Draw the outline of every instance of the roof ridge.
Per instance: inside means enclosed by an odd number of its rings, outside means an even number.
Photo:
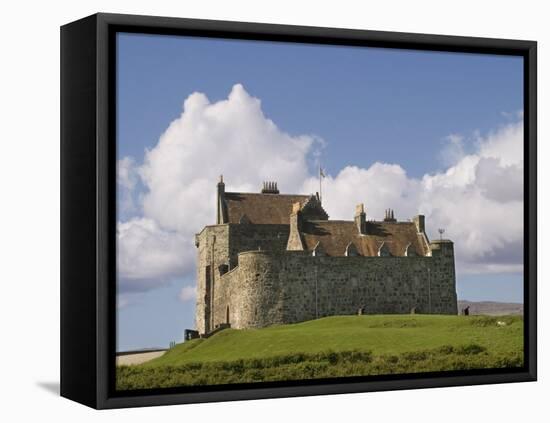
[[[306,194],[277,194],[271,193],[241,192],[225,192],[225,195],[231,194],[244,195],[256,195],[260,196],[281,197],[290,197],[288,196],[295,197],[305,197],[309,198],[310,195]]]
[[[308,222],[312,222],[317,223],[317,222],[328,223],[349,223],[354,224],[356,223],[352,220],[339,220],[330,219],[326,220],[308,220]]]
[[[387,221],[367,220],[367,223],[387,224],[414,224],[414,222],[412,221]]]

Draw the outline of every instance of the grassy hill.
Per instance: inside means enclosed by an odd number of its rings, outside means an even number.
[[[518,367],[523,365],[523,320],[521,316],[453,316],[431,315],[367,315],[363,316],[336,316],[295,324],[248,330],[224,330],[207,339],[198,339],[177,345],[161,357],[137,366],[121,366],[117,368],[117,389],[133,389],[204,384],[235,383],[327,377],[400,373],[480,368]]]

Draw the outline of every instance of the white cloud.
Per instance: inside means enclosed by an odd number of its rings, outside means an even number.
[[[486,158],[484,157],[479,160],[476,170],[476,181],[479,187],[482,191],[485,197],[499,202],[522,201],[523,193],[523,164],[516,164],[507,166],[502,164],[498,159],[492,158]]]
[[[181,290],[179,294],[179,299],[183,302],[194,302],[196,298],[196,286],[184,286]]]
[[[445,228],[449,237],[453,238],[456,247],[459,271],[472,272],[521,271],[523,267],[523,121],[501,127],[486,137],[479,139],[476,153],[464,157],[442,175],[426,175],[423,179],[424,190],[420,205],[427,215],[427,225],[433,232],[438,225]]]
[[[154,148],[146,152],[142,164],[138,166],[128,157],[119,162],[119,184],[130,192],[137,187],[132,175],[139,174],[144,190],[140,198],[140,217],[118,224],[118,267],[121,291],[145,291],[167,283],[175,277],[194,278],[196,253],[193,235],[215,220],[215,184],[220,174],[224,174],[228,191],[248,191],[257,192],[263,180],[277,180],[282,192],[312,193],[318,190],[318,178],[308,173],[308,163],[316,160],[325,142],[312,135],[293,136],[284,132],[262,113],[260,100],[249,95],[241,85],[236,84],[225,101],[211,102],[203,94],[195,93],[186,98],[181,115],[169,125]],[[328,175],[323,182],[323,203],[332,219],[352,219],[356,203],[365,202],[368,218],[381,219],[385,208],[393,208],[398,219],[404,220],[418,213],[426,214],[429,235],[434,236],[439,226],[446,229],[446,236],[454,240],[459,271],[478,272],[514,271],[522,269],[523,233],[522,175],[523,169],[523,124],[515,122],[502,127],[484,137],[477,136],[472,152],[466,153],[462,136],[456,133],[446,138],[452,148],[446,153],[447,169],[443,172],[411,178],[399,164],[375,163],[367,169],[352,165],[344,167],[336,176]],[[191,287],[186,287],[186,299]]]
[[[132,158],[127,156],[117,161],[117,182],[118,188],[119,206],[122,212],[132,212],[136,210],[136,205],[133,198],[133,194],[137,184],[139,176],[136,167],[135,160]]]
[[[523,131],[524,133],[523,121],[521,121],[505,125],[497,130],[492,132],[485,138],[479,140],[479,156],[498,159],[503,166],[515,165],[519,165],[523,166]]]
[[[443,148],[440,152],[440,156],[443,163],[447,166],[453,165],[465,155],[464,138],[462,135],[456,134],[452,134],[445,137],[444,140],[445,144]]]
[[[117,183],[126,189],[131,190],[135,187],[137,180],[137,175],[135,171],[135,160],[131,157],[127,156],[118,160],[117,167]]]
[[[384,208],[393,207],[400,217],[411,216],[416,213],[416,198],[419,187],[419,181],[407,177],[405,170],[398,165],[393,164],[375,163],[367,169],[360,168],[356,166],[348,166],[341,170],[336,177],[329,176],[323,179],[323,205],[332,219],[352,220],[356,205],[364,201],[369,216],[378,218],[383,215]],[[302,192],[307,193],[311,192],[318,187],[318,178],[310,177],[303,184]]]
[[[453,164],[444,172],[425,176],[421,179],[409,178],[400,165],[376,163],[367,169],[351,166],[346,167],[334,177],[328,176],[323,183],[323,204],[332,219],[352,219],[355,205],[364,201],[367,212],[367,218],[381,220],[385,208],[393,208],[398,219],[405,220],[419,213],[425,215],[428,233],[433,237],[438,236],[437,228],[445,228],[445,235],[455,242],[458,272],[496,272],[521,271],[523,264],[523,123],[519,122],[505,126],[483,138],[477,139],[477,147],[474,153],[466,155],[461,147],[455,151]],[[316,178],[312,177],[305,181],[302,192],[310,192],[317,182]],[[452,143],[462,144],[462,137],[454,134]]]
[[[194,245],[194,234],[215,221],[215,185],[221,173],[228,182],[226,190],[257,192],[263,180],[277,180],[279,188],[287,192],[296,192],[308,175],[307,157],[323,146],[323,141],[312,135],[293,136],[282,131],[262,113],[260,100],[249,95],[241,85],[237,84],[232,89],[227,99],[212,103],[202,93],[193,93],[185,100],[181,116],[173,121],[161,136],[156,146],[146,152],[143,163],[138,169],[145,191],[141,197],[142,217],[118,224],[119,271],[122,280],[121,289],[147,290],[163,284],[176,275],[194,276],[194,263],[196,252]],[[128,182],[132,160],[125,158],[119,162],[120,185],[135,187]]]
[[[137,291],[145,291],[168,283],[171,277],[183,274],[193,269],[193,260],[195,252],[195,248],[192,241],[180,233],[162,229],[154,220],[146,218],[134,218],[126,222],[118,222],[117,227],[117,269],[119,277],[119,288],[120,292]]]
[[[199,228],[213,222],[215,186],[219,174],[223,174],[229,182],[228,189],[256,192],[263,181],[277,179],[281,188],[289,192],[297,188],[296,181],[303,181],[307,176],[306,156],[313,148],[316,139],[311,136],[292,136],[282,131],[262,113],[260,101],[249,95],[241,85],[236,84],[227,99],[211,104],[204,94],[194,93],[185,100],[184,109],[180,117],[171,123],[160,139],[156,147],[146,152],[145,160],[140,172],[148,190],[143,199],[144,213],[146,217],[154,219],[164,228],[181,231],[190,235]]]

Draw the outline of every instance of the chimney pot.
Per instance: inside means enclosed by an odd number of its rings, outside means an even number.
[[[277,186],[277,182],[273,181],[264,181],[262,184],[262,188],[261,193],[279,194],[279,192]]]

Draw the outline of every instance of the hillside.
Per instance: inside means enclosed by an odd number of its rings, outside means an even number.
[[[489,317],[485,316],[399,315],[336,316],[295,324],[274,326],[262,329],[238,330],[226,329],[207,339],[199,339],[179,344],[160,357],[140,365],[117,367],[117,382],[119,389],[136,389],[150,387],[298,379],[306,378],[433,371],[473,368],[508,367],[520,366],[523,361],[523,321],[521,316]]]

